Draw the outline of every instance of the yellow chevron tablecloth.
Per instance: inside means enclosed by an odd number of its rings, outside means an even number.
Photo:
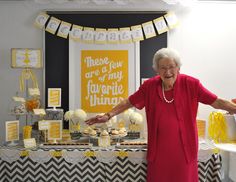
[[[34,181],[47,182],[51,181],[60,182],[112,182],[117,181],[128,182],[145,182],[147,165],[146,160],[146,149],[98,149],[100,148],[82,149],[71,148],[63,149],[40,149],[40,148],[28,150],[20,148],[16,148],[0,147],[0,171],[1,181],[18,182]],[[200,159],[198,163],[199,173],[199,181],[203,182],[221,181],[221,156],[218,154],[214,154],[211,147],[203,146],[202,147],[199,153]]]

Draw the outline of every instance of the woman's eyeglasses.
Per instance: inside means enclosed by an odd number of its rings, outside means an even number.
[[[177,65],[172,65],[167,67],[161,66],[160,65],[159,70],[162,72],[167,72],[169,70],[170,71],[174,71],[177,67]]]

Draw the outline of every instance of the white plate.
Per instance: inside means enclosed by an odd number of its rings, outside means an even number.
[[[213,144],[216,145],[214,146],[221,150],[227,151],[230,152],[236,152],[236,144],[228,143],[221,143],[217,144]]]

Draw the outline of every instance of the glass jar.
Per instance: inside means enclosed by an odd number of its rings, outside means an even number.
[[[40,101],[39,97],[35,96],[34,97],[27,99],[25,103],[26,110],[29,112],[33,112],[33,109],[38,109],[40,106]]]

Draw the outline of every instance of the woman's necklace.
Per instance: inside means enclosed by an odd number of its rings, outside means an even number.
[[[163,97],[166,103],[170,103],[169,104],[173,102],[174,100],[174,98],[170,99],[172,100],[167,100],[166,96],[165,98],[164,88],[164,84],[162,84],[162,91]]]

